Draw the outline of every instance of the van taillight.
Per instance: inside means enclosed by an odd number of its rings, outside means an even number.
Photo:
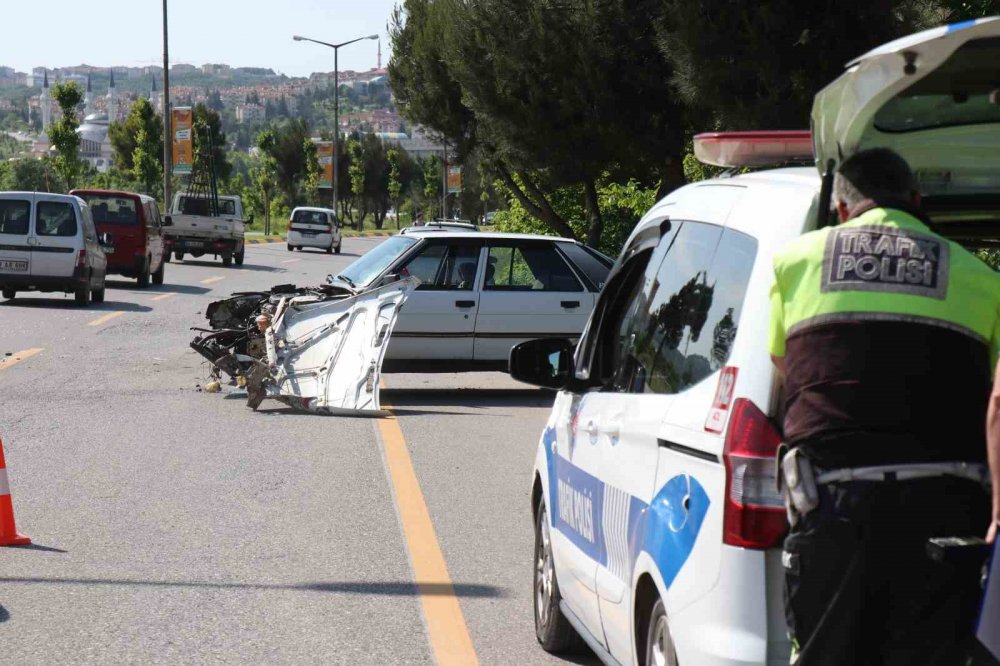
[[[758,549],[770,548],[778,545],[786,529],[786,515],[781,495],[777,489],[775,455],[782,438],[770,419],[750,400],[742,398],[735,401],[724,446],[723,457],[726,469],[726,491],[723,525],[723,543],[733,546]]]
[[[78,257],[76,266],[79,268],[86,268],[86,249],[80,249],[78,252]]]

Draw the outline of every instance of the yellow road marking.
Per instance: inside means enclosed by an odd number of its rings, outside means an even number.
[[[125,313],[122,311],[117,311],[113,312],[110,312],[97,319],[92,321],[87,324],[93,327],[100,326],[106,323],[111,320],[123,315]]]
[[[216,283],[226,278],[219,276],[215,276],[201,281],[200,283],[206,285]]]
[[[170,298],[177,295],[176,292],[169,292],[156,296],[151,299],[153,301],[158,301]]]
[[[297,259],[291,259],[282,261],[279,263],[286,264],[295,263],[300,261],[300,259],[295,258]]]
[[[18,363],[38,354],[44,350],[44,348],[32,348],[15,353],[8,357],[0,358],[0,370],[8,368]]]
[[[398,421],[391,415],[377,421],[396,500],[398,511],[426,621],[429,639],[438,666],[477,666],[478,660],[458,599],[455,594],[443,555]],[[385,410],[391,407],[383,403]]]

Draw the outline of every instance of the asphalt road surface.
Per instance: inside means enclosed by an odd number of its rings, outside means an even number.
[[[202,393],[209,367],[187,346],[209,302],[234,292],[287,283],[316,284],[380,242],[374,239],[346,239],[340,257],[313,251],[288,253],[283,244],[249,246],[242,269],[196,259],[167,265],[165,285],[140,291],[133,280],[110,279],[105,303],[83,309],[61,294],[26,294],[0,305],[0,422],[18,527],[34,541],[30,547],[0,549],[0,662],[14,664],[136,663],[399,664],[447,663],[520,664],[568,663],[543,653],[534,640],[531,597],[532,532],[528,503],[533,455],[552,395],[522,387],[498,372],[457,375],[386,375],[382,401],[392,404],[395,419],[328,417],[299,413],[270,400],[253,414],[238,388],[225,385],[221,394]],[[572,662],[591,663],[594,658],[578,654]]]

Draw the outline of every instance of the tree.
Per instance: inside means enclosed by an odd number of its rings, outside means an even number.
[[[400,158],[401,149],[393,147],[387,151],[387,156],[390,166],[388,189],[388,193],[396,212],[396,228],[400,229],[400,202],[403,186],[401,179]]]
[[[812,101],[817,91],[842,73],[844,63],[876,46],[920,27],[921,14],[916,7],[928,4],[922,0],[856,0],[817,4],[785,0],[762,0],[750,4],[736,0],[661,0],[661,9],[655,20],[661,51],[673,67],[672,86],[683,102],[697,110],[703,119],[701,129],[742,130],[799,128],[808,126]]]
[[[160,146],[158,163],[162,169],[163,120],[146,98],[139,97],[132,105],[126,118],[123,122],[113,122],[109,127],[109,139],[113,149],[114,157],[114,164],[119,168],[126,171],[132,171],[134,167],[133,157],[138,146],[138,136],[141,131],[145,131],[146,146],[147,152],[157,152],[149,149],[155,144]]]
[[[358,210],[357,229],[361,230],[364,220],[367,215],[367,202],[364,197],[365,191],[365,178],[366,174],[363,147],[358,139],[352,138],[347,141],[347,148],[351,159],[348,171],[351,185],[351,192],[354,196],[355,206]]]
[[[211,136],[212,143],[214,147],[213,156],[214,168],[216,177],[219,182],[227,180],[230,176],[232,171],[232,165],[227,158],[227,144],[226,135],[223,131],[219,113],[208,108],[205,104],[199,103],[193,108],[193,123],[196,128],[202,127],[207,129],[207,134]],[[206,139],[204,131],[194,131],[194,148],[196,157],[204,151],[202,144]]]
[[[162,178],[162,141],[150,140],[146,128],[140,128],[136,140],[136,147],[132,157],[133,166],[131,170],[132,177],[141,184],[145,193],[153,196]]]
[[[80,137],[76,131],[80,124],[76,114],[76,108],[84,96],[74,81],[66,83],[56,83],[52,89],[52,93],[61,110],[61,116],[49,129],[48,133],[50,142],[57,152],[53,166],[62,177],[68,189],[74,189],[79,175],[83,172],[85,164],[79,157]]]
[[[37,159],[23,158],[8,162],[0,163],[0,189],[8,191],[26,191],[57,192],[65,188],[54,171],[50,158]]]
[[[291,205],[301,197],[302,185],[308,170],[308,155],[305,146],[310,137],[308,128],[303,120],[294,119],[273,124],[258,135],[257,145],[260,150],[273,160],[273,173],[278,188]]]

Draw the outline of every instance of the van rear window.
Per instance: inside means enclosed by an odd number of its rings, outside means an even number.
[[[67,203],[59,202],[38,202],[36,209],[36,235],[52,237],[75,237],[78,232],[77,222],[73,206]]]
[[[19,235],[27,235],[29,229],[30,207],[30,202],[25,200],[0,200],[0,234]]]
[[[128,226],[139,224],[139,219],[135,201],[130,198],[102,195],[83,195],[91,209],[95,224],[110,224]]]

